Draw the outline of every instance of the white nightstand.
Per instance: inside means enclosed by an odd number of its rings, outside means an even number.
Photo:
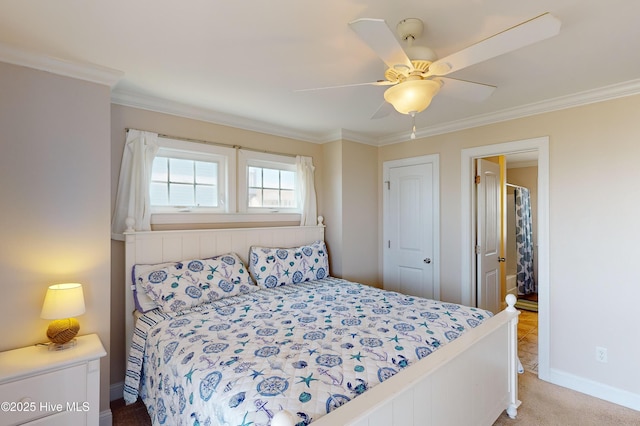
[[[0,426],[28,423],[30,425],[97,425],[99,421],[99,390],[100,374],[99,359],[107,354],[97,334],[77,337],[77,346],[63,351],[49,351],[46,346],[36,345],[0,353]]]

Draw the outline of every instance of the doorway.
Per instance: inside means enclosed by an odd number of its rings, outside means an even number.
[[[548,245],[549,225],[549,137],[542,137],[473,148],[463,149],[461,155],[461,230],[462,238],[461,253],[462,257],[461,268],[461,298],[463,304],[473,305],[476,300],[476,290],[475,273],[476,269],[475,238],[475,193],[474,164],[476,159],[484,157],[534,152],[537,156],[538,171],[537,184],[538,194],[537,209],[538,269],[537,277],[538,291],[538,376],[544,380],[549,380],[549,281],[549,249]]]

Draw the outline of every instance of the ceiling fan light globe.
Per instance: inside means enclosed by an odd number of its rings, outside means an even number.
[[[408,80],[391,87],[385,91],[384,96],[385,100],[394,106],[397,111],[402,114],[419,113],[429,106],[433,98],[438,92],[441,86],[440,82],[432,80]]]

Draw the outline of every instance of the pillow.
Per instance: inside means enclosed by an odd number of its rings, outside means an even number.
[[[158,307],[165,312],[171,312],[175,313],[224,298],[254,291],[258,289],[251,278],[244,264],[237,254],[231,253],[204,259],[196,259],[153,265],[138,265],[134,267],[136,294],[143,310]],[[149,300],[142,300],[141,293],[145,294]],[[153,306],[147,302],[152,301]]]
[[[322,279],[329,275],[328,258],[324,241],[317,241],[312,244],[294,248],[282,248],[250,247],[250,270],[259,287],[268,288],[297,283]]]

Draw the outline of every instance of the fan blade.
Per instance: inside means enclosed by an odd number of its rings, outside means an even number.
[[[389,103],[385,101],[380,106],[376,111],[371,117],[371,119],[377,119],[385,117],[395,111],[394,107]]]
[[[363,18],[349,22],[349,25],[358,35],[385,63],[389,68],[393,68],[397,66],[405,67],[412,72],[414,68],[410,60],[402,48],[402,47],[385,21],[381,19]]]
[[[489,98],[496,88],[496,86],[456,79],[448,77],[438,78],[443,81],[443,86],[440,93],[446,96],[454,97],[460,99],[476,102],[481,102]]]
[[[535,43],[554,36],[560,32],[561,21],[549,13],[546,13],[503,31],[458,52],[436,61],[429,68],[428,75],[443,76],[470,66]]]
[[[331,89],[362,86],[368,85],[379,86],[388,86],[397,84],[397,82],[393,82],[386,80],[379,80],[379,81],[363,83],[348,84],[344,85],[330,86],[314,88],[296,89],[295,92],[299,92],[314,91]]]

